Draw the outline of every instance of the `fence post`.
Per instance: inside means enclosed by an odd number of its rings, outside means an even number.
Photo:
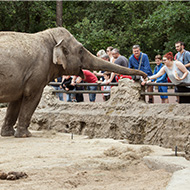
[[[140,100],[146,101],[145,100],[145,94],[144,96],[142,92],[145,92],[145,85],[141,85],[141,90],[140,94],[141,92]]]

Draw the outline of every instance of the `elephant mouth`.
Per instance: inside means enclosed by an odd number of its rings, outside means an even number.
[[[79,70],[78,76],[80,76],[83,80],[84,78],[84,74],[81,68]]]

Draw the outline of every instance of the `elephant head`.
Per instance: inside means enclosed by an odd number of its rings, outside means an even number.
[[[112,64],[91,54],[88,50],[84,48],[82,44],[75,39],[66,29],[62,28],[57,28],[58,32],[54,33],[54,39],[58,39],[59,40],[57,44],[55,46],[53,52],[53,63],[62,65],[66,73],[72,75],[78,75],[82,77],[83,79],[83,74],[82,69],[95,70],[100,70],[113,72],[121,74],[130,75],[139,75],[144,77],[144,79],[147,75],[147,74],[139,70],[137,70],[131,69],[114,64]]]

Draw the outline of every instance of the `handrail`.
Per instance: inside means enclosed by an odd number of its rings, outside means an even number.
[[[110,90],[71,90],[67,91],[63,89],[59,90],[52,90],[52,93],[59,93],[74,94],[80,94],[78,93],[85,94],[101,94],[110,93]],[[118,86],[118,83],[111,83],[107,84],[97,83],[78,83],[74,86],[99,86],[97,87],[106,86]],[[63,83],[59,82],[51,82],[47,85],[49,85],[59,86]]]
[[[168,93],[164,92],[145,92],[145,87],[146,86],[190,86],[190,83],[182,83],[177,85],[173,83],[158,83],[150,82],[152,83],[144,84],[146,85],[144,86],[140,86],[142,87],[141,90],[141,96],[144,101],[145,99],[145,95],[161,96],[190,96],[190,93],[188,92],[173,92],[175,93],[167,92]]]
[[[118,86],[118,83],[111,83],[107,84],[101,83],[76,83],[75,86]],[[51,85],[58,86],[62,84],[61,82],[51,82],[47,85]]]
[[[110,93],[110,90],[100,91],[102,90],[68,90],[70,91],[62,90],[52,90],[53,93],[59,93],[74,94],[103,94]]]
[[[177,85],[173,83],[156,83],[152,82],[147,84],[146,82],[145,86],[190,86],[190,83],[182,83]]]
[[[151,64],[156,64],[155,60],[154,62],[148,62]]]
[[[175,93],[167,92],[168,93],[162,92],[145,92],[145,87],[146,86],[190,86],[190,83],[184,83],[177,85],[173,83],[156,83],[152,82],[147,84],[144,86],[141,86],[141,93],[142,99],[145,99],[145,95],[162,96],[190,96],[190,93],[186,92],[182,93],[173,92]],[[95,94],[93,93],[100,94],[109,93],[112,91],[108,90],[104,90],[106,91],[100,90],[71,90],[67,91],[62,89],[63,90],[55,90],[51,91],[54,93],[58,93],[75,94],[79,93],[86,94]],[[118,83],[103,84],[101,83],[77,83],[76,86],[111,86],[118,86]],[[57,86],[61,85],[61,82],[51,82],[47,85],[52,85]]]
[[[174,92],[176,93],[172,93],[166,92],[168,93],[160,92],[141,92],[141,95],[146,95],[161,96],[190,96],[190,93],[186,92],[188,93],[180,93]]]

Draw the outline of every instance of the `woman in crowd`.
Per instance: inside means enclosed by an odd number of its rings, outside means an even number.
[[[190,83],[190,73],[182,63],[176,60],[177,61],[173,61],[173,54],[171,51],[163,56],[163,62],[165,65],[160,70],[157,74],[151,76],[146,78],[142,83],[143,86],[146,82],[147,83],[151,82],[152,79],[155,79],[161,76],[166,73],[167,73],[168,76],[172,83],[176,84],[176,85],[184,83]],[[188,96],[179,96],[179,103],[190,103],[190,97]],[[190,92],[190,86],[177,86],[178,92]]]

